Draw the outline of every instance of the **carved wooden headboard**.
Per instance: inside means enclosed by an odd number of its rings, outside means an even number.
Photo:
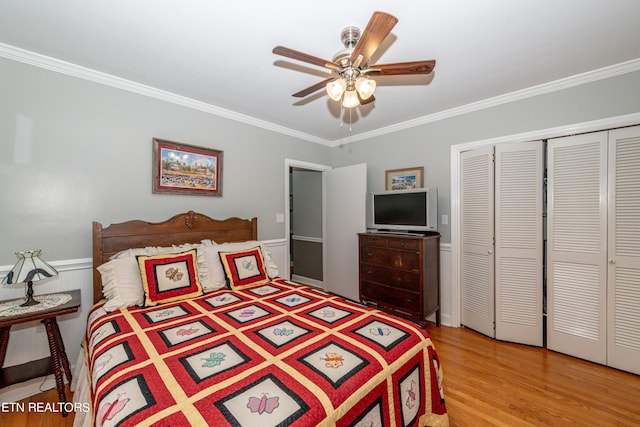
[[[196,212],[189,211],[174,216],[166,221],[154,223],[138,220],[132,220],[103,227],[101,223],[93,222],[93,298],[94,304],[103,298],[101,276],[96,267],[108,261],[111,256],[123,250],[151,246],[168,246],[186,243],[199,243],[204,239],[210,239],[219,243],[252,240],[257,240],[257,218],[247,219],[242,219],[235,217],[222,220],[217,220]]]

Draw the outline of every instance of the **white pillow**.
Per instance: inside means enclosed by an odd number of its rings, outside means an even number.
[[[227,287],[226,278],[224,270],[219,256],[219,252],[230,252],[251,249],[259,245],[267,268],[267,273],[270,279],[278,276],[279,272],[277,265],[272,260],[271,255],[262,242],[256,240],[239,242],[230,242],[219,244],[207,239],[202,241],[205,254],[206,266],[209,276],[209,288],[203,287],[204,291],[209,291]]]
[[[111,260],[104,264],[100,265],[97,269],[101,274],[103,287],[103,293],[107,300],[104,306],[105,311],[110,312],[122,308],[137,305],[142,305],[144,298],[144,294],[139,267],[135,257],[124,257]]]

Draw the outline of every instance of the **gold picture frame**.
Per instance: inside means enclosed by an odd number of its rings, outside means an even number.
[[[406,190],[410,189],[423,188],[424,184],[424,167],[410,167],[412,168],[407,168],[388,170],[386,172],[386,181],[385,188],[387,191],[396,190]]]

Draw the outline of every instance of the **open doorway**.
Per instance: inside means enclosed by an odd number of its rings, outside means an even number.
[[[288,159],[285,159],[285,235],[288,247],[286,253],[286,273],[290,274],[292,246],[309,246],[315,244],[313,251],[321,250],[321,256],[314,259],[321,259],[322,269],[321,281],[303,280],[298,281],[320,287],[325,290],[358,301],[358,241],[357,234],[366,231],[366,185],[367,177],[366,164],[358,164],[336,168]],[[291,196],[290,170],[297,171],[309,181],[321,180],[321,208],[313,207],[310,216],[320,220],[322,232],[320,241],[313,236],[301,235],[302,239],[292,231],[301,229],[303,234],[308,234],[304,227],[298,228],[292,221],[302,207],[309,208],[296,202],[296,194]],[[298,275],[298,268],[304,260],[299,259],[293,263],[293,274]],[[306,219],[299,219],[296,221],[309,221]]]
[[[323,219],[322,215],[323,189],[322,172],[298,167],[289,167],[290,188],[289,197],[289,210],[290,214],[289,231],[290,278],[294,281],[322,288],[323,280]]]
[[[324,221],[323,214],[325,197],[324,188],[323,172],[332,168],[328,166],[289,159],[285,159],[286,174],[285,187],[285,231],[288,247],[286,254],[288,259],[287,268],[288,277],[297,282],[324,288],[324,261],[323,257],[324,247]]]

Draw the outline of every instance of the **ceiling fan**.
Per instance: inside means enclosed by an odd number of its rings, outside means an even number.
[[[294,97],[304,97],[325,87],[331,99],[338,101],[342,100],[343,107],[351,108],[370,103],[375,100],[373,93],[376,87],[376,83],[370,76],[408,75],[427,74],[432,72],[435,66],[436,60],[425,60],[388,64],[368,64],[371,57],[399,20],[395,17],[385,12],[374,12],[362,34],[359,28],[352,26],[344,28],[341,33],[341,39],[345,48],[337,52],[331,61],[282,46],[276,46],[272,53],[330,69],[335,74],[326,79],[293,94]]]

